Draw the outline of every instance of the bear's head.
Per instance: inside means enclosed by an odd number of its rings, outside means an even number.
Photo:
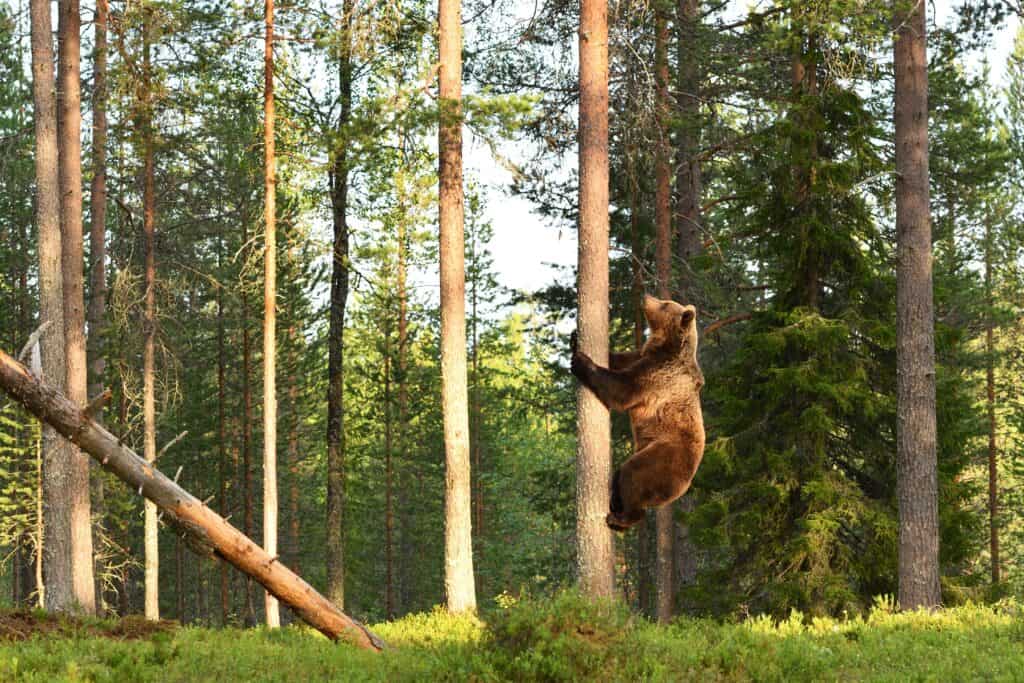
[[[698,336],[696,325],[696,308],[692,305],[683,305],[671,300],[663,300],[645,294],[643,305],[643,311],[650,328],[650,333],[644,351],[666,351],[674,355],[685,355],[695,358]]]

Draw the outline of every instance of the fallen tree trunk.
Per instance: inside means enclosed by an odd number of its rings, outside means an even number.
[[[307,623],[334,640],[344,640],[360,647],[373,650],[383,650],[383,642],[359,622],[346,615],[297,575],[232,526],[227,521],[121,443],[118,439],[90,418],[85,407],[76,406],[58,391],[38,380],[23,366],[0,349],[0,387],[42,421],[50,425],[98,461],[106,469],[158,506],[167,522],[178,531],[193,550],[202,555],[219,557],[262,584],[270,593],[289,606]]]

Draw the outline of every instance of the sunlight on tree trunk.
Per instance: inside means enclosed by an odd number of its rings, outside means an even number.
[[[929,184],[926,39],[927,31],[924,2],[913,2],[906,14],[898,12],[894,20],[897,28],[894,56],[895,82],[895,115],[897,266],[897,468],[899,511],[899,605],[904,609],[937,607],[941,602],[939,574],[939,537],[936,438],[934,321]]]
[[[598,0],[582,0],[580,8],[579,51],[580,58],[579,165],[578,343],[580,352],[587,354],[598,365],[606,366],[608,362],[609,249],[608,70],[608,41],[607,4]],[[609,597],[614,594],[614,559],[612,534],[605,521],[610,508],[611,459],[609,412],[593,393],[580,384],[577,396],[577,432],[578,436],[576,510],[577,573],[582,590],[589,595]]]

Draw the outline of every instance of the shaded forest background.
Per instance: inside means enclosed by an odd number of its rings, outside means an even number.
[[[700,167],[697,250],[678,249],[672,263],[681,298],[698,306],[702,322],[744,318],[701,340],[708,449],[686,506],[676,508],[676,612],[709,615],[860,612],[896,589],[895,326],[891,36],[889,4],[866,2],[776,3],[738,14],[724,4],[682,3],[694,10],[626,1],[611,5],[612,348],[634,345],[638,275],[653,283],[657,153],[670,147],[677,195],[694,163]],[[418,0],[355,5],[298,1],[278,8],[277,76],[278,380],[282,560],[320,589],[326,586],[328,322],[331,299],[331,227],[339,218],[338,172],[345,168],[351,292],[344,321],[344,603],[348,612],[371,621],[429,609],[443,600],[444,468],[436,287],[436,130],[434,9]],[[152,143],[156,185],[157,430],[158,466],[257,540],[260,536],[262,213],[262,8],[247,3],[111,2],[109,23],[106,260],[85,262],[107,273],[106,327],[100,340],[102,383],[114,391],[106,422],[125,442],[142,451],[143,148]],[[1024,37],[1017,38],[1003,87],[993,87],[977,61],[1010,7],[972,2],[929,34],[931,188],[934,247],[942,574],[945,603],[1024,593],[1024,543],[1019,482],[1024,477],[1021,234],[1024,143]],[[574,575],[575,384],[568,372],[567,338],[577,303],[571,271],[539,292],[503,289],[493,265],[484,193],[467,177],[466,276],[475,577],[481,605],[570,584]],[[466,126],[515,177],[508,191],[528,199],[553,230],[570,230],[576,221],[575,145],[577,5],[558,1],[527,7],[511,2],[465,4]],[[18,351],[38,325],[31,88],[26,6],[0,5],[0,347]],[[3,595],[15,604],[34,601],[38,536],[38,426],[6,401],[0,411],[0,537]],[[259,592],[240,575],[192,555],[173,533],[161,530],[161,613],[187,621],[262,622]],[[105,609],[125,613],[142,610],[142,501],[95,471],[92,492],[98,591]],[[616,578],[631,605],[653,614],[656,589],[652,527],[616,540]],[[613,420],[615,462],[631,453],[628,421]],[[83,44],[83,101],[93,109],[90,49]],[[997,462],[998,500],[993,525],[989,459]],[[659,110],[659,84],[671,92],[671,112]],[[1001,539],[1001,558],[991,562],[992,527]],[[667,75],[654,68],[660,53],[667,57]],[[661,43],[658,16],[670,17]]]

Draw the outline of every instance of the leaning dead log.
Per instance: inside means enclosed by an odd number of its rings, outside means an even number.
[[[343,640],[365,649],[382,650],[384,643],[359,622],[346,615],[297,575],[235,528],[224,519],[128,448],[109,432],[90,418],[85,407],[76,406],[61,393],[37,379],[21,364],[0,349],[0,387],[39,419],[47,423],[98,461],[106,469],[160,508],[166,521],[183,536],[192,549],[201,554],[219,557],[262,584],[270,593],[289,606],[307,623],[334,640]]]

